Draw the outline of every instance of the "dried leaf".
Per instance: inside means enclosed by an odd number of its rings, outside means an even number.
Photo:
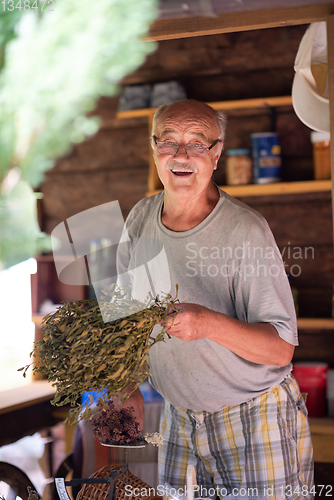
[[[165,341],[167,331],[163,323],[168,316],[177,314],[173,305],[178,299],[168,294],[163,300],[155,299],[148,307],[138,311],[138,302],[127,298],[124,292],[114,286],[111,291],[104,292],[106,299],[102,304],[93,299],[67,302],[54,313],[43,317],[44,339],[36,343],[30,357],[38,357],[39,362],[33,366],[33,372],[45,376],[56,388],[56,394],[52,403],[59,406],[69,403],[72,407],[67,420],[76,423],[78,419],[89,418],[90,413],[77,403],[83,392],[103,391],[102,401],[110,399],[134,383],[133,392],[149,375],[149,366],[147,362],[149,350],[156,342]],[[154,327],[158,322],[162,322],[162,330],[155,338],[151,336]],[[102,318],[115,317],[115,310],[121,316],[119,320],[106,322]],[[125,317],[121,314],[135,308],[136,312]],[[30,365],[19,369],[24,371],[24,377]]]

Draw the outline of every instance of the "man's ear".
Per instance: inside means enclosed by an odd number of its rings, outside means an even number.
[[[216,145],[216,149],[214,157],[215,165],[214,169],[218,168],[217,167],[218,161],[222,153],[223,149],[223,144],[224,143],[220,142]]]

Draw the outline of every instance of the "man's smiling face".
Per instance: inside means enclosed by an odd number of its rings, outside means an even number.
[[[220,130],[214,112],[204,104],[191,101],[181,104],[175,103],[162,111],[155,125],[154,134],[158,141],[176,143],[180,145],[176,154],[160,154],[154,146],[154,157],[157,168],[158,174],[166,190],[176,192],[191,191],[195,194],[206,190],[211,180],[213,171],[217,168],[217,164],[222,148],[221,142],[216,145],[203,157],[194,157],[187,154],[185,145],[195,144],[208,147],[219,138]]]

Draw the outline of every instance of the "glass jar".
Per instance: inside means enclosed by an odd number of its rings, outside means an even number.
[[[228,185],[239,185],[248,184],[252,182],[252,162],[249,149],[230,149],[226,151],[227,158],[226,165],[226,176]]]
[[[330,133],[312,131],[311,134],[311,140],[313,147],[313,154],[314,176],[315,180],[327,179],[331,179],[331,171],[330,148]]]

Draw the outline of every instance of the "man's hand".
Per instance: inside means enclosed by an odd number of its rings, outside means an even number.
[[[177,337],[182,340],[188,341],[195,340],[206,337],[208,329],[208,324],[212,317],[213,311],[201,305],[190,303],[180,303],[173,306],[178,312],[177,316],[167,318],[166,326],[170,335]]]

